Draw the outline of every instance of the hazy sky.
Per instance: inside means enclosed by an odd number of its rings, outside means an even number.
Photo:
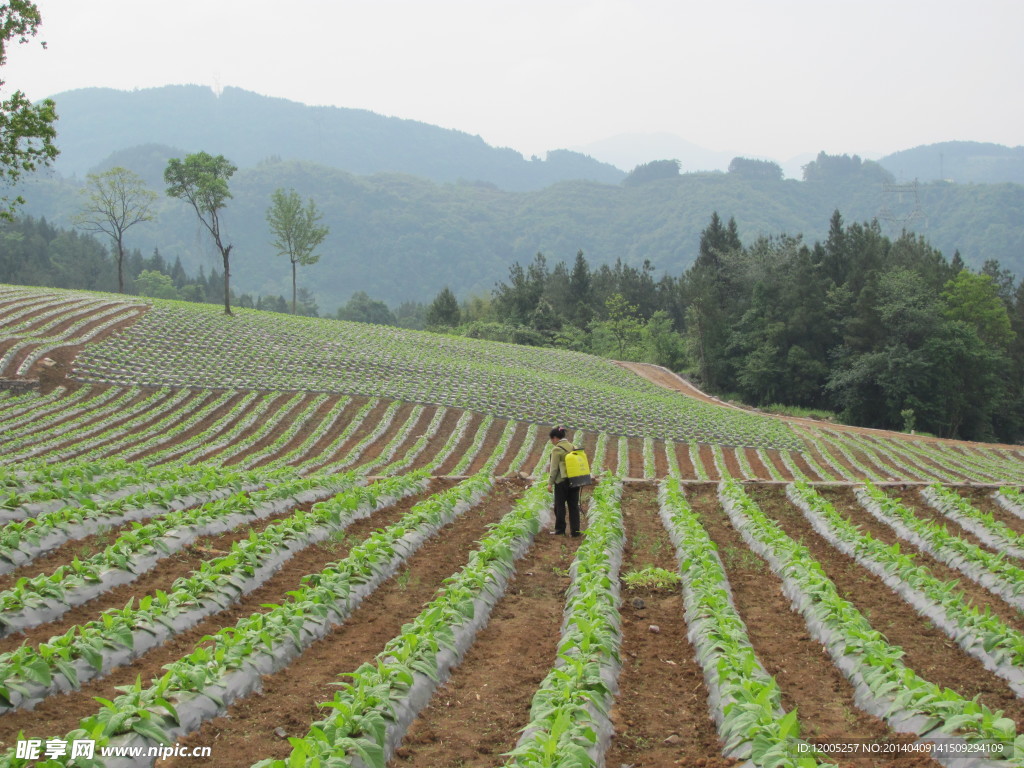
[[[1024,144],[1024,4],[1018,0],[815,0],[543,0],[276,0],[39,0],[46,51],[35,42],[14,48],[0,77],[35,99],[78,87],[100,86],[129,89],[184,83],[233,86],[306,103],[361,108],[478,134],[491,144],[542,156],[549,149],[578,146],[622,133],[670,133],[707,148],[784,160],[803,152],[857,153],[870,157],[921,144],[950,140],[990,141],[1014,146]]]

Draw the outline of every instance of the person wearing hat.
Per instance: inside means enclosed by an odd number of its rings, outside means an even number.
[[[565,467],[565,456],[577,448],[566,437],[566,432],[564,428],[557,426],[550,431],[549,436],[552,446],[548,486],[548,491],[554,493],[554,509],[555,525],[550,534],[563,536],[566,532],[566,513],[568,510],[568,519],[571,536],[580,537],[580,487],[571,487]]]

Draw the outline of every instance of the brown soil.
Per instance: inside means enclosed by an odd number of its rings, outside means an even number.
[[[768,469],[764,464],[756,449],[748,448],[744,449],[746,459],[752,470],[757,480],[772,481],[772,476]]]
[[[385,462],[382,456],[383,448],[387,446],[400,431],[404,429],[412,418],[412,407],[408,413],[408,418],[403,422],[399,423],[397,419],[393,425],[395,429],[389,430],[389,437],[381,442],[381,446],[372,460],[367,459],[364,464],[370,472],[381,469],[388,463],[401,460],[425,432],[436,412],[436,406],[424,406],[405,438],[397,448],[392,457]]]
[[[655,459],[655,470],[657,479],[662,479],[668,476],[668,461],[666,451],[672,444],[659,440],[654,443]]]
[[[917,565],[926,567],[935,577],[944,581],[958,581],[960,590],[964,593],[963,601],[984,610],[986,606],[1002,620],[1019,631],[1024,632],[1024,613],[984,588],[965,578],[963,574],[953,569],[906,541],[899,539],[892,528],[876,520],[860,505],[852,489],[819,489],[819,493],[832,503],[834,508],[871,537],[888,545],[899,544],[901,553],[913,557]]]
[[[455,465],[457,465],[466,452],[470,450],[475,443],[476,439],[476,434],[483,419],[482,414],[474,413],[470,419],[462,435],[457,441],[455,449],[449,457],[438,467],[433,471],[438,475],[445,475],[450,474]]]
[[[833,471],[841,472],[842,478],[838,479],[864,479],[864,474],[861,470],[857,468],[838,451],[828,451],[829,458],[826,458],[811,441],[805,439],[804,443],[807,451],[826,469],[832,468]],[[834,469],[838,464],[839,470]],[[802,432],[802,429],[797,431]]]
[[[68,425],[78,419],[84,419],[75,428],[95,423],[101,417],[95,414],[102,413],[109,408],[110,402],[123,394],[123,390],[119,390],[114,396],[101,405],[94,401],[105,395],[107,389],[101,389],[96,392],[97,397],[90,398],[88,402],[76,404],[71,410],[66,412],[59,418],[49,423],[42,430],[42,440],[51,437],[54,431]],[[131,398],[131,402],[136,402],[140,397],[144,397],[145,393],[140,392],[135,397]],[[23,426],[31,427],[31,422]]]
[[[811,466],[801,454],[792,450],[789,454],[791,462],[797,466],[805,475],[811,481],[819,481],[823,479],[818,473],[813,470]]]
[[[153,593],[157,590],[168,591],[175,580],[199,568],[203,562],[228,553],[233,543],[245,539],[254,531],[258,532],[275,522],[292,516],[298,509],[309,510],[311,502],[220,534],[200,537],[187,547],[161,559],[151,570],[141,574],[131,582],[111,589],[85,603],[71,608],[58,620],[31,628],[22,633],[0,638],[0,653],[12,650],[26,641],[31,644],[37,644],[66,631],[76,625],[95,619],[98,614],[108,609],[124,607],[134,597]]]
[[[105,531],[78,539],[70,540],[51,551],[8,573],[0,575],[0,591],[10,589],[19,578],[26,577],[30,578],[43,573],[52,573],[58,566],[69,564],[76,555],[80,559],[85,559],[103,549],[123,533],[132,527],[131,522],[111,527]]]
[[[507,422],[500,419],[494,419],[482,442],[481,446],[475,457],[466,471],[466,474],[472,475],[482,470],[484,465],[495,451],[497,445],[506,426]]]
[[[918,518],[937,524],[943,525],[953,534],[989,552],[997,552],[994,548],[989,546],[974,534],[963,528],[953,520],[939,512],[930,505],[919,495],[918,488],[906,486],[892,486],[884,489],[889,496],[897,499]]]
[[[325,446],[314,463],[316,467],[332,464],[348,458],[348,452],[353,446],[357,445],[376,428],[391,403],[385,400],[378,400],[351,435],[339,445],[333,442]]]
[[[623,632],[619,692],[611,714],[616,731],[606,756],[607,766],[631,765],[638,767],[683,765],[719,768],[737,763],[720,755],[722,747],[711,713],[702,671],[695,661],[695,651],[688,640],[681,596],[678,589],[663,590],[628,588],[623,583],[621,608]],[[679,570],[674,549],[659,518],[655,484],[629,485],[623,491],[622,507],[628,540],[623,561],[623,574],[652,565],[675,572]]]
[[[448,408],[437,429],[425,450],[419,456],[414,466],[418,468],[429,466],[452,434],[457,424],[462,412],[456,409]]]
[[[603,466],[598,468],[598,472],[614,472],[618,463],[618,438],[613,435],[609,435],[606,444],[606,450],[603,462]]]
[[[712,447],[709,445],[702,443],[699,446],[699,459],[709,479],[716,480],[721,479],[720,474],[715,462]]]
[[[729,447],[722,447],[722,451],[727,471],[731,477],[739,479],[744,479],[745,475],[740,465],[734,449]]]
[[[769,449],[765,452],[768,458],[779,473],[786,480],[791,481],[794,479],[792,473],[785,464],[779,451],[774,449]],[[792,451],[789,455],[793,455]]]
[[[229,707],[228,715],[214,719],[179,743],[189,746],[211,746],[218,768],[248,768],[256,758],[286,758],[291,745],[274,732],[280,728],[289,736],[304,736],[314,720],[325,718],[331,711],[318,705],[333,698],[339,678],[371,660],[432,597],[444,579],[463,566],[476,541],[483,536],[487,525],[496,521],[511,508],[522,484],[503,480],[489,498],[427,544],[408,561],[406,569],[397,578],[389,580],[361,604],[345,623],[309,648],[282,672],[264,677],[262,692],[245,698]],[[170,766],[208,766],[209,759],[171,758],[163,764]]]
[[[644,475],[643,440],[638,438],[628,438],[629,454],[629,466],[628,477],[642,479]]]
[[[788,600],[783,596],[781,583],[764,561],[749,550],[722,510],[713,487],[703,486],[688,491],[691,503],[711,537],[716,542],[733,594],[736,606],[747,627],[749,638],[763,666],[777,681],[782,692],[783,706],[787,711],[798,709],[804,738],[843,740],[897,737],[884,722],[859,710],[855,704],[852,687],[835,665],[823,647],[810,637],[802,617],[791,610]],[[885,761],[858,760],[838,763],[842,765],[888,765]],[[935,766],[929,759],[908,758],[907,766]]]
[[[567,572],[575,553],[575,540],[552,536],[541,530],[529,552],[517,564],[516,573],[503,598],[496,604],[489,621],[445,685],[441,687],[414,723],[396,753],[395,765],[428,768],[491,766],[503,763],[501,755],[515,747],[521,729],[528,723],[532,697],[554,662],[564,607],[564,591],[569,583]]]
[[[123,439],[123,435],[119,434],[115,431],[114,435],[98,440],[91,438],[86,441],[74,440],[66,446],[56,448],[69,459],[73,459],[83,453],[108,446]],[[175,392],[169,392],[150,403],[146,408],[144,412],[153,414],[149,420],[132,427],[132,433],[149,434],[149,426],[167,414],[161,412],[162,406],[176,396]],[[128,420],[136,418],[143,412],[128,405],[122,409],[124,418],[109,421],[109,427],[115,430]],[[153,390],[146,390],[145,397],[152,395]]]
[[[131,461],[144,460],[153,454],[185,445],[195,436],[206,433],[216,421],[229,413],[248,394],[242,391],[236,392],[199,422],[180,432],[175,428],[183,423],[196,411],[221,397],[223,393],[210,391],[201,402],[188,401],[187,406],[179,408],[180,418],[176,418],[172,423],[165,426],[164,433],[174,436],[168,442],[152,446],[136,453],[131,453],[130,447],[121,451],[120,455]],[[140,435],[139,443],[148,438],[148,435]]]
[[[44,394],[61,385],[75,388],[81,383],[74,380],[74,362],[78,355],[86,345],[69,344],[49,352],[32,366],[27,373],[28,378],[39,377]],[[134,325],[148,311],[149,307],[140,307],[138,312],[125,318],[106,329],[88,343],[92,344],[98,343]],[[45,365],[44,361],[47,357],[57,363],[52,367]]]
[[[511,462],[521,448],[529,426],[524,422],[518,422],[516,428],[505,454],[497,464],[494,471],[495,476],[503,476],[514,473],[519,468],[511,467]]]
[[[291,466],[298,466],[315,459],[318,464],[324,455],[329,455],[330,451],[340,435],[355,416],[367,403],[368,399],[364,397],[351,397],[334,423],[306,452],[290,462]],[[268,458],[259,462],[256,466],[262,466],[271,460]]]
[[[696,472],[691,457],[689,446],[685,443],[680,442],[675,444],[674,451],[679,468],[680,476],[684,479],[696,479]]]
[[[238,437],[238,441],[243,440],[269,421],[273,420],[276,422],[269,432],[264,435],[247,448],[236,454],[230,446],[210,457],[220,456],[221,463],[228,466],[242,463],[249,457],[261,451],[280,437],[305,411],[316,398],[317,394],[309,393],[302,397],[291,407],[286,412],[282,412],[286,405],[293,397],[294,393],[280,396],[259,423]]]
[[[760,488],[752,495],[765,513],[774,517],[788,534],[808,547],[812,556],[822,565],[825,573],[835,584],[840,595],[854,604],[876,629],[885,635],[889,642],[905,650],[904,663],[921,677],[943,687],[948,687],[968,699],[979,696],[982,703],[994,710],[1004,710],[1006,716],[1018,722],[1024,721],[1024,702],[1018,700],[1006,682],[987,671],[981,663],[965,653],[952,640],[917,613],[878,579],[850,558],[834,549],[812,529],[798,509],[787,500],[782,488]]]
[[[266,393],[254,402],[252,408],[258,408],[264,401],[271,400],[262,416],[235,435],[229,445],[214,447],[208,453],[202,454],[200,460],[229,464],[224,458],[231,456],[234,444],[244,442],[265,428],[267,424],[276,423],[272,431],[282,430],[285,426],[281,411],[293,397],[294,393],[281,393],[274,397]],[[250,410],[246,409],[232,415],[233,417],[222,422],[209,434],[209,439],[214,443],[250,417]]]
[[[975,508],[984,513],[991,514],[997,521],[1001,522],[1017,534],[1024,536],[1024,519],[1023,519],[1001,507],[992,497],[993,488],[982,489],[976,488],[957,488],[958,492],[968,500]]]
[[[121,436],[102,443],[108,450],[105,455],[127,456],[135,446],[151,437],[153,433],[150,428],[153,424],[165,418],[170,418],[169,422],[161,427],[161,432],[166,433],[171,431],[186,418],[215,397],[213,393],[197,392],[192,392],[176,405],[172,411],[165,413],[155,413],[150,421],[134,428],[130,434]],[[156,405],[151,410],[156,411]]]
[[[937,474],[941,477],[943,473],[960,479],[966,482],[970,482],[973,478],[956,467],[951,465],[947,466],[942,465],[941,463],[930,457],[915,453],[913,454],[903,453],[902,456],[909,461],[913,461],[915,465],[923,470],[932,472]],[[885,443],[879,438],[873,436],[868,439],[873,443],[881,445]],[[892,449],[891,440],[885,447]],[[944,479],[941,482],[945,483],[949,481]]]
[[[273,453],[262,457],[254,462],[254,467],[260,467],[272,462],[298,448],[323,421],[328,418],[331,412],[341,399],[339,395],[331,395],[318,406],[314,412],[305,418],[297,430],[288,441]]]
[[[549,441],[548,434],[548,430],[541,427],[537,432],[530,451],[519,470],[529,475],[533,475],[539,477],[546,474],[548,470],[548,466],[540,466],[539,463],[545,448]]]
[[[9,713],[0,718],[0,741],[9,741],[20,729],[31,735],[40,720],[47,722],[48,732],[63,734],[75,728],[81,719],[95,713],[97,706],[94,696],[112,699],[117,695],[116,686],[132,684],[137,678],[147,681],[162,675],[164,666],[189,654],[204,638],[253,614],[267,612],[267,606],[286,601],[288,592],[299,587],[304,576],[320,572],[328,565],[344,558],[352,546],[366,539],[374,530],[394,523],[416,503],[433,493],[442,491],[452,485],[442,480],[433,481],[427,492],[411,497],[352,524],[341,533],[319,544],[308,547],[294,555],[265,583],[226,610],[213,615],[135,660],[132,664],[116,669],[108,676],[88,682],[80,690],[46,699],[34,711]]]

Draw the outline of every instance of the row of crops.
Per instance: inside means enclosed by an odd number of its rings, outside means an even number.
[[[121,295],[115,298],[84,293],[75,294],[0,286],[0,302],[2,313],[3,346],[0,350],[0,376],[24,376],[45,356],[62,347],[73,345],[83,345],[101,337],[114,326],[137,319],[146,309],[146,305],[136,302],[126,301]]]
[[[71,381],[52,389],[0,395],[0,765],[187,766],[350,766],[831,765],[1021,765],[1024,704],[1024,466],[1018,449],[797,426],[668,394],[595,357],[250,312],[228,320],[212,309],[156,301],[126,330],[108,332],[142,309],[114,296],[0,287],[0,350],[22,375],[60,346],[84,345]],[[586,531],[581,541],[541,535],[551,522],[544,477],[547,427],[568,412],[602,482],[587,494]]]
[[[674,439],[695,439],[741,445],[796,449],[800,442],[782,422],[751,414],[722,409],[669,393],[604,359],[562,351],[532,348],[355,323],[346,323],[242,310],[230,319],[211,306],[152,300],[152,307],[131,329],[88,347],[76,362],[74,376],[78,381],[137,385],[330,392],[389,398],[475,410],[510,419],[552,423],[571,413],[573,427]],[[2,288],[0,298],[14,298],[31,307],[30,289]]]
[[[330,432],[352,398],[412,402],[476,412],[527,424],[566,422],[577,428],[628,436],[644,445],[644,466],[629,469],[632,476],[662,476],[649,466],[648,441],[686,443],[696,480],[740,475],[747,479],[833,481],[869,479],[993,483],[1022,480],[1021,453],[1013,449],[861,435],[848,431],[787,426],[783,421],[705,404],[661,389],[606,360],[583,355],[410,332],[404,330],[243,311],[234,319],[225,318],[212,307],[156,302],[138,322],[100,342],[87,344],[75,364],[74,379],[96,384],[27,398],[21,403],[0,400],[21,414],[8,456],[18,458],[144,458],[152,462],[244,462],[251,467],[275,460],[298,465],[326,446],[316,440],[293,440],[306,425],[315,424],[317,439]],[[111,323],[137,317],[144,306],[117,297],[81,292],[0,286],[0,352],[22,375],[51,350],[99,337]],[[175,454],[175,439],[200,425],[215,441]],[[699,445],[719,446],[713,455]]]
[[[0,729],[6,749],[1,765],[141,765],[140,758],[110,758],[98,763],[53,753],[78,741],[111,748],[152,747],[194,738],[257,692],[266,676],[296,670],[317,640],[362,628],[359,607],[381,589],[397,590],[398,575],[430,540],[451,538],[459,527],[481,525],[475,541],[442,560],[452,571],[421,609],[413,604],[397,635],[355,668],[342,670],[326,707],[287,743],[287,754],[262,756],[242,750],[252,765],[381,765],[401,759],[405,734],[481,635],[521,569],[533,569],[537,550],[561,546],[538,532],[550,522],[544,484],[513,492],[487,525],[473,522],[469,511],[495,502],[494,468],[507,446],[497,447],[480,472],[446,488],[433,487],[429,467],[372,480],[361,470],[299,477],[292,472],[184,469],[176,487],[167,486],[166,470],[119,462],[9,466],[1,477],[13,499],[1,532],[12,573],[0,597],[4,605],[0,660]],[[967,749],[983,750],[993,765],[1021,764],[1010,752],[1024,748],[1016,724],[1023,709],[1024,638],[1020,617],[1002,606],[1018,606],[1024,586],[1019,559],[980,540],[961,520],[1009,540],[1024,533],[1024,492],[1011,485],[988,495],[936,484],[902,500],[869,484],[837,492],[838,486],[788,484],[779,501],[818,532],[829,557],[812,552],[791,534],[792,521],[765,506],[756,489],[728,478],[716,486],[681,482],[676,464],[653,502],[637,495],[655,483],[627,485],[608,473],[590,498],[585,538],[572,551],[559,636],[516,738],[486,765],[599,765],[618,738],[614,710],[622,661],[637,653],[624,639],[623,609],[634,602],[620,579],[624,554],[645,545],[630,531],[638,514],[659,519],[683,588],[675,609],[686,616],[687,636],[676,637],[677,658],[700,666],[705,712],[717,725],[716,753],[762,765],[819,765],[833,761],[811,745],[863,734],[825,732],[775,672],[772,648],[762,659],[764,621],[729,584],[757,554],[760,582],[773,578],[806,625],[807,642],[824,648],[851,687],[850,700],[880,720],[885,734],[917,734],[903,746],[919,756],[933,740],[960,760]],[[954,668],[969,659],[979,662],[981,696],[938,682],[874,625],[877,617],[830,579],[835,559],[849,557],[930,629],[950,640],[941,662]],[[340,559],[326,560],[277,598],[204,635],[176,659],[154,666],[149,655],[237,604],[270,580],[285,562],[365,521],[390,514],[390,522],[363,531]],[[159,568],[180,549],[240,527],[250,532],[165,587],[98,610],[90,621],[60,621],[90,591],[85,605],[103,606],[107,592]],[[34,562],[84,536],[74,523],[95,506],[111,529],[110,542],[88,560],[72,555],[54,569],[30,576]],[[939,574],[942,549],[979,553],[964,572],[984,597],[973,605]],[[59,715],[66,699],[80,705],[96,695],[100,703],[72,724]],[[751,557],[734,552],[710,520],[728,520]],[[897,547],[861,530],[868,518],[885,525],[903,544]],[[904,553],[930,529],[945,536],[912,558]],[[139,681],[112,691],[105,680],[124,668]],[[610,441],[602,439],[594,454],[607,457]],[[39,759],[24,757],[37,745]]]
[[[377,454],[377,471],[395,463],[399,450],[404,467],[420,466],[427,456],[446,450],[450,456],[462,438],[479,449],[507,429],[514,432],[517,444],[529,441],[535,456],[544,442],[543,428],[443,407],[404,404],[400,401],[311,393],[85,386],[70,392],[57,388],[48,393],[0,394],[0,421],[5,447],[0,463],[22,461],[120,460],[166,466],[204,463],[247,469],[291,466],[303,472],[350,468],[370,454]],[[781,482],[903,481],[949,483],[975,482],[989,484],[1024,481],[1024,464],[1016,451],[984,446],[952,446],[830,430],[801,430],[806,439],[804,451],[682,443],[644,438],[617,438],[632,461],[624,467],[624,476],[651,479],[665,477],[669,466],[680,465],[685,479],[716,480],[724,477]],[[480,458],[463,452],[463,471]],[[446,474],[459,474],[454,463],[445,466]]]

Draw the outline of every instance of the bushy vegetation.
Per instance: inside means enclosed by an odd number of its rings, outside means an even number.
[[[816,409],[838,413],[849,423],[880,428],[918,430],[946,437],[1014,442],[1024,434],[1024,286],[994,260],[976,272],[966,269],[958,253],[949,261],[921,237],[906,233],[893,241],[875,223],[846,225],[836,211],[826,240],[810,245],[797,236],[762,237],[744,246],[734,219],[725,224],[716,214],[702,233],[696,263],[682,275],[656,278],[649,262],[637,269],[619,262],[592,270],[581,251],[571,269],[563,261],[551,268],[541,253],[525,268],[516,263],[488,300],[467,301],[460,314],[442,292],[431,306],[434,328],[451,327],[463,335],[569,349],[688,370],[708,389],[719,394],[735,393],[752,405]],[[840,165],[843,173],[877,173],[859,162]]]

